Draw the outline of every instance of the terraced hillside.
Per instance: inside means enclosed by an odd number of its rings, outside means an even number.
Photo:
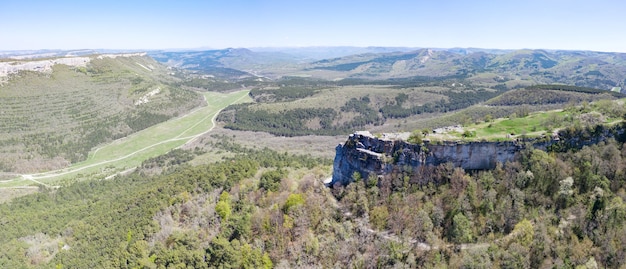
[[[182,152],[175,150],[209,132],[215,127],[214,121],[218,112],[229,104],[249,101],[248,91],[238,91],[227,94],[208,92],[204,93],[205,105],[179,117],[157,124],[128,136],[98,147],[90,152],[87,159],[65,168],[41,173],[25,174],[8,179],[0,181],[0,197],[9,189],[26,187],[34,184],[48,187],[71,184],[78,181],[93,179],[111,178],[116,175],[128,173],[143,165],[146,160],[168,154],[175,155]]]
[[[37,69],[10,72],[0,80],[0,172],[36,172],[60,168],[85,159],[91,149],[100,144],[123,137],[188,111],[202,104],[203,100],[200,94],[171,85],[178,80],[169,74],[167,68],[147,56],[135,55],[102,55],[90,56],[83,65],[54,64]],[[27,65],[29,61],[11,62],[5,60],[3,65],[10,66]],[[41,58],[30,62],[42,63]]]

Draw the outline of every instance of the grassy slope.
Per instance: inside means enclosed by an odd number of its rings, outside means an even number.
[[[185,113],[202,104],[202,98],[195,93],[169,85],[178,80],[169,74],[166,68],[148,57],[123,57],[98,59],[94,56],[87,67],[71,67],[63,65],[54,65],[53,72],[43,73],[25,71],[11,76],[8,81],[0,85],[0,171],[28,173],[64,167],[67,162],[73,163],[85,160],[90,149],[100,144],[109,142],[117,137],[123,137],[144,127],[139,125],[151,125],[176,115]],[[148,93],[157,90],[157,94],[151,95],[148,102],[138,105],[134,103]]]
[[[518,117],[500,118],[485,122],[472,123],[463,126],[463,130],[474,134],[470,137],[463,137],[463,133],[453,132],[427,136],[432,140],[480,140],[484,139],[491,140],[509,140],[520,136],[539,137],[544,135],[549,136],[555,131],[561,129],[571,126],[582,125],[591,125],[581,118],[589,118],[589,115],[598,115],[597,123],[608,125],[612,125],[624,121],[617,115],[621,115],[624,99],[610,101],[606,100],[592,103],[584,108],[580,106],[554,110],[534,112],[524,117]]]
[[[33,179],[46,184],[58,184],[78,178],[93,177],[104,177],[126,169],[140,165],[143,160],[161,155],[172,149],[182,145],[211,129],[214,125],[212,121],[219,111],[230,104],[248,99],[247,91],[241,91],[228,94],[210,93],[204,93],[208,105],[198,109],[182,117],[176,118],[143,130],[125,138],[117,140],[107,145],[94,150],[89,156],[87,160],[76,164],[66,169],[30,175]],[[8,182],[0,183],[0,187],[31,185],[35,182],[24,178]]]

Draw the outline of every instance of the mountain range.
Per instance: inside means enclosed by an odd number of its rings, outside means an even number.
[[[435,49],[385,48],[349,48],[339,47],[334,50],[339,57],[320,59],[315,48],[257,49],[232,49],[201,51],[149,52],[150,56],[167,65],[234,77],[252,75],[274,78],[289,76],[312,77],[330,80],[339,80],[347,78],[378,80],[393,78],[426,77],[445,77],[450,76],[465,79],[469,82],[489,86],[504,84],[509,88],[521,87],[530,85],[554,83],[605,89],[609,90],[615,87],[622,87],[626,82],[626,53],[615,53],[586,51],[514,50],[496,50],[467,48]]]

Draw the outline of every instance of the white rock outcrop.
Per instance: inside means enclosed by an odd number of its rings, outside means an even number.
[[[17,73],[20,71],[48,72],[52,70],[52,66],[59,64],[67,65],[74,67],[85,67],[90,61],[90,57],[70,57],[66,58],[61,58],[45,60],[25,61],[16,61],[0,62],[0,77],[5,77],[11,74]]]

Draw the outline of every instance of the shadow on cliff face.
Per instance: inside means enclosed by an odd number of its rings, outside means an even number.
[[[611,139],[615,139],[622,142],[626,140],[626,134],[624,124],[612,126],[606,126],[600,125],[576,128],[572,127],[561,130],[557,137],[536,139],[501,141],[462,141],[433,143],[413,144],[400,140],[394,140],[375,137],[368,132],[358,132],[351,135],[345,143],[337,146],[335,155],[332,180],[326,186],[332,186],[336,184],[347,185],[357,179],[384,181],[396,178],[399,173],[405,176],[410,183],[421,185],[433,183],[438,184],[446,183],[445,179],[431,176],[439,169],[459,168],[468,171],[492,170],[499,164],[516,161],[524,149],[533,148],[545,151],[561,152],[577,149]],[[443,164],[445,168],[440,168]]]

